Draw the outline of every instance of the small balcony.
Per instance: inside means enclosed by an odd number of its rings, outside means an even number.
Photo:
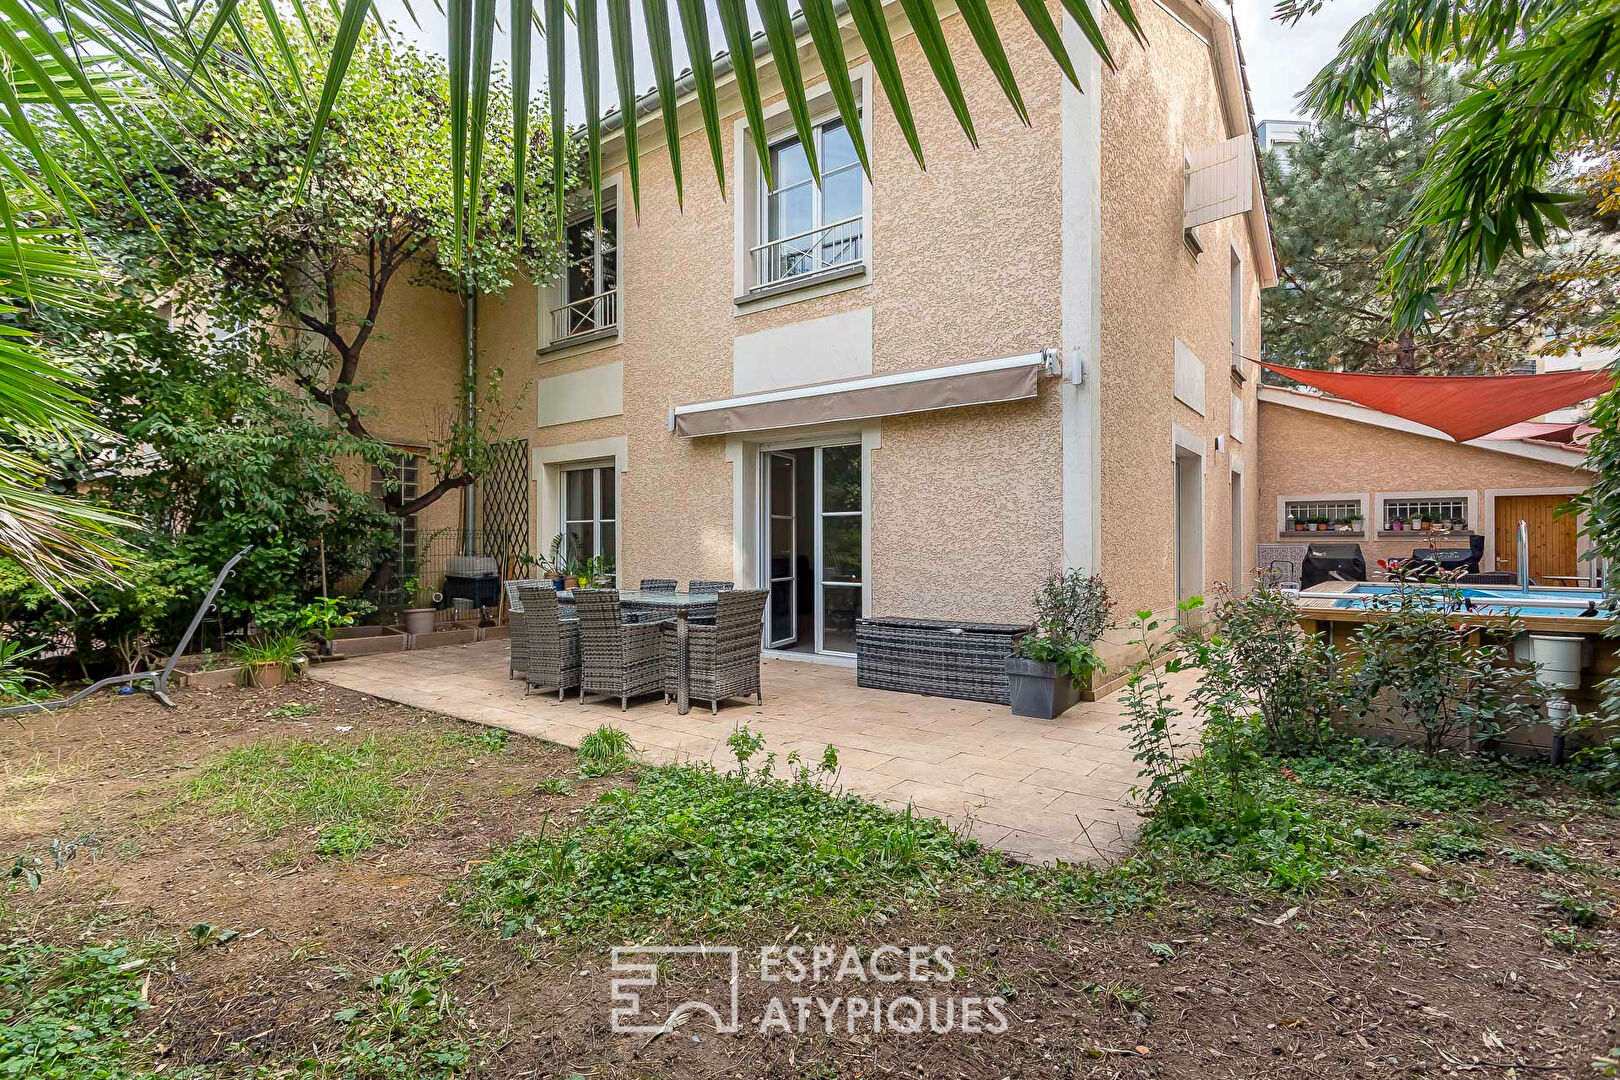
[[[618,331],[617,289],[572,301],[551,310],[550,341],[546,351],[611,336]]]
[[[831,276],[836,272],[857,272],[864,262],[864,218],[857,216],[790,236],[774,239],[750,249],[753,292],[806,283],[813,277]]]

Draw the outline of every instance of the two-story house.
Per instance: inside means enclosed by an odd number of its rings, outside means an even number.
[[[634,111],[643,153],[638,217],[623,164],[621,116],[608,142],[602,229],[586,207],[568,227],[569,272],[550,287],[521,287],[478,305],[479,361],[532,386],[510,434],[530,469],[524,496],[536,552],[560,532],[570,555],[607,557],[626,583],[649,577],[724,579],[770,590],[768,645],[800,653],[852,654],[855,619],[864,613],[1004,621],[1027,620],[1037,583],[1064,565],[1100,570],[1124,610],[1160,609],[1247,571],[1255,538],[1254,448],[1260,290],[1276,281],[1238,42],[1225,15],[1206,0],[1143,3],[1147,48],[1107,23],[1119,69],[1110,72],[1067,26],[1084,92],[1068,84],[1011,1],[992,1],[1031,116],[1027,127],[1015,116],[957,13],[941,11],[982,145],[969,146],[912,36],[894,42],[922,136],[927,170],[914,162],[852,28],[844,33],[872,175],[863,173],[825,83],[808,74],[822,184],[811,182],[804,150],[780,99],[765,111],[772,189],[722,62],[726,193],[715,185],[696,101],[681,106],[685,207],[678,204],[659,117],[645,100]],[[395,367],[432,363],[406,336],[393,336]],[[512,508],[474,492],[475,516]],[[768,93],[775,75],[764,51],[755,62]],[[461,308],[438,298],[446,321]]]

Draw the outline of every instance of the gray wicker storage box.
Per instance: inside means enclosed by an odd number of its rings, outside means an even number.
[[[1019,638],[1032,630],[1032,626],[895,618],[876,618],[856,620],[857,684],[862,687],[1007,704],[1011,699],[1009,679],[1004,666]]]

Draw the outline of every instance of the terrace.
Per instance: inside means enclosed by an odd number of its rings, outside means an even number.
[[[563,702],[548,694],[525,695],[522,681],[508,678],[507,642],[488,642],[359,658],[315,667],[314,678],[367,694],[575,747],[584,735],[607,723],[624,730],[651,760],[731,760],[726,738],[743,722],[766,739],[765,750],[817,760],[829,743],[837,747],[841,766],[837,781],[845,789],[894,808],[907,806],[968,830],[976,838],[1021,859],[1040,862],[1093,860],[1122,852],[1136,836],[1138,818],[1128,792],[1137,777],[1117,696],[1076,705],[1055,720],[1022,719],[1001,705],[858,688],[847,667],[767,657],[762,663],[763,704],[732,702],[714,717],[701,710],[684,715],[652,698],[623,713],[616,699],[581,704],[576,693]],[[1170,677],[1179,690],[1190,684],[1184,675]]]

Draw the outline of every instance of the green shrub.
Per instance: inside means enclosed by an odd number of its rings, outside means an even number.
[[[528,836],[497,852],[475,873],[463,897],[466,907],[510,935],[528,926],[556,934],[622,937],[656,933],[669,919],[677,922],[683,935],[698,937],[765,913],[777,920],[814,901],[837,900],[853,911],[869,910],[884,897],[932,886],[973,856],[975,850],[935,820],[892,811],[826,790],[803,772],[791,779],[720,773],[706,764],[647,768],[633,789],[608,791],[577,828]]]
[[[1109,625],[1113,604],[1102,577],[1072,569],[1051,574],[1037,591],[1035,598],[1035,631],[1020,638],[1015,647],[1015,655],[1023,659],[1056,665],[1059,674],[1068,677],[1078,688],[1089,685],[1093,673],[1103,670],[1104,664],[1094,648],[1095,641]]]
[[[1292,596],[1263,581],[1247,594],[1220,586],[1211,607],[1210,635],[1195,650],[1211,677],[1224,678],[1253,704],[1267,750],[1284,755],[1302,754],[1321,746],[1328,736],[1331,714],[1344,701],[1339,654],[1318,635],[1307,635],[1299,628],[1297,604]]]
[[[1504,803],[1539,793],[1538,780],[1550,777],[1550,770],[1530,763],[1482,758],[1455,753],[1424,755],[1411,748],[1383,745],[1361,739],[1340,739],[1325,747],[1322,753],[1291,761],[1290,766],[1302,782],[1312,787],[1364,800],[1403,805],[1415,809],[1451,811]]]
[[[460,960],[444,956],[433,947],[401,948],[396,950],[398,966],[366,983],[367,996],[346,1002],[331,1018],[345,1028],[339,1044],[299,1064],[299,1078],[341,1077],[362,1080],[448,1080],[476,1073],[476,1056],[487,1047],[487,1040],[475,1031],[449,986],[463,966]]]
[[[129,1044],[127,1029],[146,1004],[140,992],[147,962],[124,946],[65,949],[20,940],[0,945],[0,1076],[37,1078],[41,1080],[123,1080],[145,1074],[127,1063]]]
[[[636,750],[626,732],[608,725],[604,725],[582,738],[577,754],[577,762],[582,775],[588,777],[597,777],[627,770],[635,763]]]
[[[1463,593],[1452,576],[1443,575],[1435,582],[1418,582],[1396,578],[1392,591],[1371,597],[1371,607],[1381,617],[1359,624],[1352,645],[1359,657],[1351,673],[1352,710],[1360,716],[1417,728],[1425,752],[1432,755],[1464,739],[1477,744],[1490,744],[1513,730],[1541,722],[1539,707],[1546,693],[1529,669],[1513,664],[1512,642],[1524,629],[1515,618],[1488,626],[1467,625]]]
[[[1576,780],[1598,794],[1609,795],[1620,795],[1620,735],[1616,735],[1605,742],[1581,749],[1574,755],[1572,762],[1577,769]]]

